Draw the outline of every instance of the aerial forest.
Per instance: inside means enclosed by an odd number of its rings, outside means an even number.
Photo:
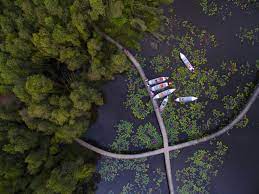
[[[127,48],[140,49],[139,43],[145,34],[155,34],[163,18],[163,13],[159,5],[166,3],[170,3],[172,0],[36,0],[0,0],[0,193],[7,194],[20,193],[49,194],[94,193],[95,187],[96,155],[82,148],[74,142],[74,138],[79,138],[89,127],[95,118],[98,107],[105,103],[100,87],[109,80],[113,80],[115,75],[123,72],[130,68],[130,64],[125,55],[118,50],[114,45],[108,43],[96,32],[97,28],[124,44]]]

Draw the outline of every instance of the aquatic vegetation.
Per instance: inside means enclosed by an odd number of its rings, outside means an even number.
[[[181,64],[181,61],[179,57],[179,53],[182,52],[184,53],[196,68],[207,63],[206,53],[206,49],[216,47],[217,45],[215,36],[209,33],[205,30],[197,27],[191,23],[191,22],[179,19],[175,16],[172,16],[167,19],[166,27],[167,25],[166,31],[169,35],[167,38],[166,43],[173,46],[171,53],[172,60],[172,64]],[[178,66],[174,66],[175,69]]]
[[[179,155],[181,152],[180,150],[176,150],[172,152],[170,152],[170,159],[176,159]]]
[[[131,191],[135,193],[136,192],[142,191],[142,192],[146,191],[148,185],[150,181],[148,173],[149,165],[147,162],[147,159],[126,160],[118,160],[106,158],[105,160],[101,161],[101,167],[98,172],[99,172],[101,176],[104,180],[109,182],[113,181],[118,174],[122,172],[129,171],[134,173],[134,186],[133,188],[133,183],[127,184],[127,185],[123,187],[122,192],[127,192]]]
[[[219,11],[219,8],[217,3],[213,1],[205,0],[200,0],[200,6],[202,7],[202,11],[207,15],[210,16],[217,15]]]
[[[235,126],[238,128],[243,128],[247,126],[249,122],[249,120],[247,116],[246,116]]]
[[[159,190],[161,184],[166,178],[166,173],[164,172],[159,168],[158,168],[154,171],[153,172],[152,178],[153,177],[154,177],[153,180],[156,186],[154,189],[151,190]]]
[[[160,170],[162,169],[156,169],[152,174],[153,179],[150,179],[150,175],[148,174],[149,166],[146,159],[126,160],[122,160],[107,158],[101,161],[100,168],[98,171],[104,181],[109,182],[113,181],[120,173],[127,171],[134,172],[134,183],[129,183],[123,187],[121,193],[127,193],[131,192],[138,193],[138,192],[151,193],[158,190],[161,184],[165,179],[165,173]],[[162,146],[162,138],[160,134],[152,124],[148,123],[144,125],[139,126],[135,132],[133,129],[133,124],[127,121],[122,120],[116,127],[117,134],[113,142],[110,146],[112,150],[119,151],[127,151],[130,146],[138,148],[141,147],[147,149],[158,148]],[[157,186],[154,188],[148,188],[148,184],[151,182]]]
[[[149,122],[144,125],[140,125],[137,129],[137,131],[134,135],[132,141],[133,145],[139,147],[147,149],[151,149],[160,148],[162,147],[162,137],[160,131],[153,126],[150,122]]]
[[[186,165],[183,169],[177,170],[176,175],[176,179],[179,183],[179,186],[177,188],[177,192],[181,194],[194,194],[198,193],[209,194],[209,186],[211,182],[212,177],[217,175],[219,169],[223,164],[223,158],[229,148],[221,142],[216,142],[216,148],[211,149],[213,150],[201,149],[197,150],[197,151],[185,161]]]
[[[201,103],[197,103],[188,105],[178,105],[173,102],[174,103],[169,103],[166,108],[164,113],[166,116],[164,119],[166,127],[168,131],[169,140],[171,144],[174,144],[180,141],[183,141],[193,139],[201,136],[202,134],[197,124],[197,120],[202,117],[204,113],[200,111],[203,107]],[[185,106],[183,107],[178,107],[180,106]]]
[[[256,67],[258,71],[259,69],[259,60],[256,60]]]
[[[247,62],[246,64],[242,64],[240,68],[240,74],[243,76],[252,75],[250,74],[254,73],[254,68],[252,68],[250,64]]]
[[[98,171],[103,179],[108,182],[113,181],[116,176],[121,172],[128,170],[136,173],[139,172],[140,174],[144,174],[147,173],[149,166],[150,165],[146,163],[147,159],[143,159],[127,160],[120,160],[116,159],[106,158],[106,159],[101,161],[100,169]]]
[[[128,151],[129,150],[129,146],[132,132],[133,132],[133,124],[129,122],[121,120],[115,127],[116,129],[116,135],[115,139],[111,145],[111,149],[118,152],[124,151]]]
[[[158,54],[148,59],[140,56],[138,56],[145,70],[151,71],[160,75],[164,73],[169,74],[170,78],[177,89],[170,99],[163,113],[164,121],[168,132],[170,144],[177,144],[177,143],[199,138],[210,132],[208,131],[222,126],[239,110],[253,85],[249,84],[244,87],[240,86],[237,90],[237,94],[233,94],[233,91],[229,91],[228,95],[221,92],[231,84],[233,77],[238,76],[247,77],[254,73],[255,68],[250,65],[250,64],[229,59],[213,64],[207,59],[207,49],[217,47],[217,42],[215,36],[207,31],[196,26],[190,22],[179,19],[175,16],[170,16],[166,21],[162,34],[169,34],[159,44],[167,44],[171,50],[169,56]],[[186,160],[186,164],[184,168],[177,171],[177,178],[180,184],[177,189],[179,193],[209,193],[209,189],[212,177],[216,175],[222,163],[228,147],[221,142],[216,144],[211,145],[212,149],[199,149],[194,154]],[[136,127],[129,135],[127,127],[124,127],[126,135],[118,133],[114,141],[119,143],[117,147],[131,148],[154,149],[162,146],[162,140],[160,132],[149,121]],[[128,93],[125,103],[126,108],[130,109],[135,118],[139,120],[146,119],[149,114],[153,111],[147,92],[135,69],[127,71]],[[134,180],[122,188],[122,191],[134,193],[161,193],[159,187],[164,180],[165,175],[160,169],[153,172],[152,176],[148,174],[148,168],[142,172],[134,170]],[[117,162],[111,163],[112,162],[100,165],[104,172],[100,175],[110,177],[108,181],[114,180],[118,174],[129,169],[128,164],[124,166],[116,167]],[[200,98],[197,102],[188,104],[178,103],[174,102],[174,97],[179,96],[188,96],[190,95],[196,96]],[[183,65],[179,57],[179,52],[184,52],[196,69],[195,73],[190,73],[187,68]],[[208,14],[215,15],[213,14],[223,11],[218,7],[217,1],[207,6]],[[245,118],[236,127],[245,127],[249,120]],[[170,153],[170,158],[178,158],[180,151]],[[112,166],[112,171],[110,176],[108,170],[108,166]],[[153,184],[158,186],[150,188],[149,184]],[[143,161],[142,165],[147,165],[146,161]],[[101,165],[106,165],[107,170]],[[216,108],[213,104],[219,104]]]
[[[143,125],[138,126],[138,127],[135,131],[134,128],[133,123],[131,123],[127,121],[122,120],[115,126],[116,130],[116,136],[111,145],[110,144],[111,149],[117,152],[128,151],[130,147],[130,146],[135,148],[150,149],[161,148],[162,146],[162,138],[159,130],[157,129],[149,122]]]
[[[129,183],[126,185],[124,185],[120,194],[132,194],[134,191],[134,185]]]
[[[131,110],[133,115],[138,119],[142,119],[142,120],[152,112],[153,112],[153,109],[152,104],[149,99],[149,96],[143,83],[142,79],[138,76],[138,72],[134,69],[132,69],[127,72],[127,83],[128,90],[126,100],[124,103],[125,107]],[[140,64],[145,67],[145,58],[138,57],[139,60],[140,58]]]
[[[238,7],[242,10],[246,10],[252,7],[256,7],[258,2],[256,1],[258,0],[228,0],[228,1],[233,3],[234,5]]]
[[[223,21],[232,16],[232,10],[236,7],[240,9],[241,11],[248,12],[255,11],[258,5],[256,4],[259,3],[255,0],[227,0],[223,1],[213,0],[200,0],[200,5],[204,14],[210,16],[217,16],[221,17]]]
[[[147,186],[149,183],[150,179],[148,174],[140,172],[136,172],[135,179],[136,180],[134,180],[138,189],[138,191],[145,191],[147,187]]]
[[[237,114],[237,113],[240,108],[246,101],[246,100],[250,93],[252,87],[253,89],[254,87],[254,83],[251,82],[246,84],[244,85],[246,86],[242,87],[238,86],[236,89],[236,94],[232,95],[226,95],[222,100],[225,110],[226,108],[227,113]]]
[[[165,71],[166,70],[172,70],[173,68],[169,57],[165,56],[158,55],[158,56],[153,57],[150,62],[151,66],[152,69],[157,73],[161,73]]]
[[[259,26],[253,26],[251,27],[240,27],[240,31],[238,35],[237,33],[236,36],[240,39],[241,43],[242,44],[246,43],[246,44],[254,46],[254,45],[259,43]]]
[[[98,171],[103,179],[107,182],[112,182],[119,174],[123,174],[123,172],[132,173],[133,173],[134,177],[133,180],[122,187],[121,194],[134,193],[161,193],[161,192],[160,188],[162,183],[164,182],[166,178],[166,174],[159,168],[156,169],[152,171],[152,174],[149,174],[150,168],[149,163],[148,165],[147,159],[125,160],[119,160],[115,159],[105,158],[105,159],[101,161],[100,169]],[[148,187],[149,183],[151,185],[155,185],[154,187],[150,188]]]

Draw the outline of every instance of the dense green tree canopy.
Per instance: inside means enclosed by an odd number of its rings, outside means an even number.
[[[158,8],[161,3],[168,3],[172,0],[110,0],[106,1],[102,0],[0,0],[0,151],[0,193],[45,193],[60,193],[64,194],[77,193],[92,193],[94,186],[92,180],[95,170],[95,161],[92,153],[84,151],[72,144],[74,138],[80,137],[87,129],[92,118],[93,108],[103,104],[103,98],[99,88],[104,81],[113,79],[116,74],[121,73],[129,68],[129,63],[124,55],[113,46],[103,40],[95,31],[93,26],[97,26],[101,29],[127,46],[133,48],[139,48],[138,42],[143,36],[145,32],[154,32],[159,26],[162,11]]]

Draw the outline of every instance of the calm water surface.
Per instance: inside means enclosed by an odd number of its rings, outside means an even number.
[[[259,156],[258,152],[259,146],[259,100],[253,106],[248,115],[249,123],[247,127],[242,129],[233,129],[231,133],[224,135],[219,139],[229,146],[229,150],[224,160],[224,164],[220,170],[218,176],[213,178],[210,192],[213,194],[259,194]],[[204,28],[215,35],[219,43],[219,47],[208,50],[208,65],[218,64],[225,59],[232,59],[241,62],[249,61],[253,65],[256,59],[259,59],[259,45],[252,47],[248,45],[240,46],[240,42],[235,35],[239,30],[239,26],[249,26],[252,24],[259,24],[259,13],[250,15],[240,11],[237,7],[232,10],[233,16],[229,18],[223,23],[221,17],[207,17],[202,13],[197,1],[191,0],[176,0],[173,6],[176,14],[179,17],[192,22],[196,26]],[[144,121],[136,120],[131,114],[129,110],[125,110],[123,103],[125,101],[127,90],[126,75],[118,75],[115,80],[108,83],[103,87],[103,91],[106,103],[98,109],[98,117],[96,121],[87,132],[85,139],[100,147],[107,149],[109,144],[111,144],[115,137],[115,131],[114,126],[121,120],[126,120],[132,122],[137,125],[150,121],[157,127],[156,120],[154,114],[150,116]],[[129,182],[134,182],[134,173],[126,171],[122,173],[111,183],[100,180],[97,186],[96,194],[104,194],[111,190],[116,194],[121,190],[121,188]],[[194,147],[185,149],[181,153],[178,158],[172,161],[173,173],[177,169],[181,169],[184,165],[186,158],[194,153],[199,148],[208,148],[209,144],[205,143]],[[169,50],[167,46],[161,46],[158,51],[150,49],[148,38],[142,42],[143,49],[140,54],[148,58],[158,54],[167,55]],[[150,165],[150,172],[157,168],[164,168],[163,155],[148,158]],[[243,80],[239,77],[231,80],[230,88],[259,78],[253,77]],[[165,180],[161,186],[162,193],[168,193],[167,183]],[[100,163],[105,157],[101,157],[96,168],[100,168]],[[150,72],[146,74],[151,77],[156,76]]]

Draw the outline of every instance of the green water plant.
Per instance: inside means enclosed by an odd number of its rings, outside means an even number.
[[[111,147],[112,150],[119,152],[124,151],[128,151],[129,149],[130,141],[132,137],[133,128],[133,124],[129,122],[121,120],[115,127],[116,129],[116,136],[113,142],[110,147]]]
[[[236,35],[240,40],[241,44],[247,43],[245,44],[251,45],[253,46],[259,42],[259,26],[252,26],[250,27],[240,27],[240,31],[238,35],[237,33]]]
[[[154,127],[150,122],[149,122],[144,125],[140,125],[137,129],[137,130],[133,137],[132,142],[135,146],[147,149],[151,149],[160,148],[162,145],[162,138],[159,130]]]
[[[220,167],[223,165],[223,158],[229,148],[221,142],[216,142],[216,146],[213,150],[201,149],[197,150],[193,155],[189,157],[186,161],[187,166],[181,169],[176,171],[176,179],[179,183],[179,186],[177,188],[177,193],[184,194],[188,193],[193,194],[200,193],[209,194],[209,187],[212,177],[216,176]]]

